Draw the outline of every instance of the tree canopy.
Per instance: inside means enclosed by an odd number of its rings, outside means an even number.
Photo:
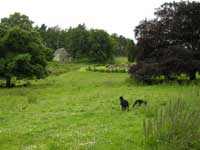
[[[17,79],[36,77],[37,78],[43,78],[47,76],[47,69],[46,71],[47,60],[51,60],[52,54],[51,50],[47,48],[43,45],[42,40],[39,33],[34,30],[30,28],[28,28],[32,26],[22,24],[24,22],[23,18],[27,19],[26,22],[32,23],[31,22],[33,21],[27,20],[29,19],[23,15],[17,14],[16,16],[15,14],[10,16],[10,18],[5,19],[5,18],[1,21],[0,26],[0,34],[2,35],[0,39],[0,78],[2,78],[6,80],[6,86],[9,87],[11,86],[11,78],[13,77],[17,77]],[[16,26],[14,26],[13,20],[15,20],[18,19],[20,20],[16,23]],[[6,24],[5,22],[6,19]]]
[[[61,47],[63,47],[68,50],[68,51],[74,60],[85,58],[86,58],[91,61],[96,61],[96,62],[100,61],[100,59],[94,59],[94,55],[92,54],[95,54],[94,50],[95,49],[90,46],[93,46],[98,43],[98,44],[102,44],[101,40],[102,41],[105,40],[104,37],[99,35],[99,38],[103,37],[102,38],[102,39],[95,40],[91,38],[94,38],[94,34],[99,34],[97,33],[103,30],[99,30],[93,29],[89,30],[87,29],[85,24],[80,24],[76,27],[70,27],[69,29],[65,29],[63,30],[57,26],[53,27],[48,27],[44,24],[43,23],[40,27],[36,27],[36,30],[40,32],[41,35],[46,46],[55,50]],[[102,57],[101,59],[104,57],[105,61],[112,60],[113,55],[114,56],[127,56],[128,52],[127,47],[128,49],[128,44],[130,47],[130,43],[134,44],[130,39],[126,38],[123,36],[119,36],[116,34],[109,35],[106,31],[102,31],[110,38],[107,38],[110,44],[111,44],[112,54],[105,54],[106,52],[110,53],[110,50],[104,51],[102,50],[101,54],[106,55],[108,56],[99,56],[97,57]],[[95,53],[100,53],[100,49]],[[106,57],[109,56],[110,58]],[[101,62],[103,61],[102,59]]]
[[[92,30],[90,31],[89,42],[90,42],[89,57],[90,57],[92,61],[99,62],[101,62],[112,61],[113,57],[113,52],[111,40],[109,36],[109,34],[102,30]]]
[[[80,23],[78,26],[74,28],[70,28],[68,31],[66,35],[66,45],[67,49],[69,49],[71,54],[74,59],[77,59],[83,57],[88,57],[89,49],[90,46],[89,41],[89,32],[86,28],[85,24],[81,25]]]
[[[115,56],[127,56],[128,54],[128,47],[130,47],[130,45],[134,46],[134,43],[131,39],[127,38],[123,37],[125,36],[120,35],[120,36],[116,34],[112,34],[111,37],[112,42],[113,46],[113,51]]]
[[[9,18],[5,18],[7,17],[1,19],[1,24],[5,26],[12,27],[18,27],[22,29],[28,30],[32,29],[32,26],[34,22],[30,20],[28,16],[21,14],[17,12],[15,13],[10,15]]]
[[[153,78],[163,76],[167,79],[173,78],[184,73],[184,74],[188,75],[191,80],[194,80],[197,71],[200,71],[200,3],[198,2],[181,1],[179,2],[165,3],[158,8],[155,13],[156,18],[151,20],[145,20],[141,21],[139,25],[135,29],[135,34],[137,41],[137,45],[140,49],[136,57],[137,63],[133,65],[130,69],[130,73],[132,77],[143,80],[149,80]]]

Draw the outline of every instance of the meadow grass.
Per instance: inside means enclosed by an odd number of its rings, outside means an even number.
[[[178,101],[169,102],[166,107],[164,107],[156,111],[155,116],[155,117],[147,119],[144,119],[143,127],[144,126],[145,143],[149,150],[150,149],[155,150],[155,149],[160,150],[186,150],[199,149],[200,145],[199,143],[200,141],[199,136],[200,138],[199,128],[200,130],[200,114],[199,107],[192,107],[190,106],[180,99],[176,100]]]
[[[144,117],[150,118],[154,116],[155,110],[166,105],[170,101],[180,98],[186,102],[196,106],[200,104],[200,89],[198,84],[196,85],[191,84],[187,85],[170,84],[150,85],[140,85],[130,82],[128,73],[112,73],[88,72],[81,68],[88,67],[84,64],[67,64],[51,63],[49,67],[52,75],[47,78],[42,80],[32,81],[30,86],[26,87],[6,89],[0,88],[0,150],[133,150],[140,150],[144,149],[144,144],[143,123]],[[131,107],[129,112],[122,112],[119,103],[119,96],[124,96],[132,106],[134,100],[138,98],[144,99],[148,101],[148,107],[133,108]]]

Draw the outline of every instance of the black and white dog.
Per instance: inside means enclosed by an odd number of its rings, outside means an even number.
[[[136,105],[141,106],[143,103],[146,107],[147,104],[147,101],[141,99],[137,99],[136,101],[135,99],[135,103],[134,101],[133,107],[138,106]]]

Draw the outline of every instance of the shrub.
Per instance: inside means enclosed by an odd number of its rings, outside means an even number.
[[[143,127],[144,127],[145,145],[153,149],[164,149],[169,150],[173,149],[180,150],[199,149],[200,145],[199,143],[200,141],[200,135],[199,131],[200,123],[200,111],[196,109],[191,109],[191,107],[180,100],[179,100],[174,103],[170,102],[167,106],[160,110],[155,113],[155,116],[152,120],[152,118],[144,120]]]
[[[102,66],[104,65],[98,66],[99,65],[95,65],[93,66],[88,66],[87,69],[89,71],[104,72],[113,73],[111,72],[116,73],[124,73],[128,72],[128,66],[126,65],[108,65]]]

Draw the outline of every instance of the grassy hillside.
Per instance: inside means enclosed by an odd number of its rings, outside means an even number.
[[[83,64],[58,64],[52,63],[50,67],[52,75],[46,79],[37,81],[32,81],[32,85],[26,88],[0,89],[0,150],[89,150],[129,150],[134,149],[138,150],[143,149],[143,131],[142,122],[144,117],[152,117],[154,114],[154,110],[165,106],[171,100],[182,99],[193,105],[199,105],[199,101],[200,89],[199,85],[173,85],[167,84],[147,86],[143,85],[139,85],[130,82],[128,74],[124,73],[110,73],[86,72],[83,68],[87,66]],[[119,98],[122,94],[132,105],[135,98],[145,98],[148,102],[148,108],[141,107],[133,109],[132,106],[129,112],[122,112],[119,105]]]

